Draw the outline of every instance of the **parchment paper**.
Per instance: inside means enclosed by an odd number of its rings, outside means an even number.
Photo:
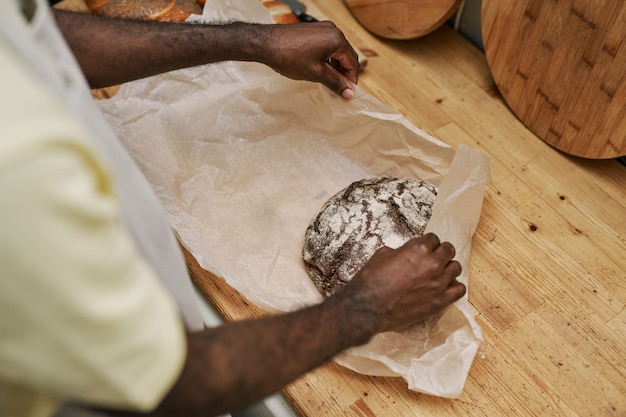
[[[257,306],[276,311],[291,311],[323,300],[307,276],[301,257],[304,231],[325,201],[354,180],[382,175],[413,177],[434,183],[440,188],[428,230],[453,243],[464,270],[460,280],[467,284],[471,239],[479,218],[488,171],[488,157],[463,145],[456,151],[412,125],[409,121],[357,87],[356,97],[348,103],[317,84],[286,79],[261,64],[228,62],[156,76],[124,85],[113,99],[100,102],[102,110],[164,203],[180,241],[192,252],[202,267],[220,276]],[[409,331],[380,334],[367,345],[349,350],[335,359],[338,363],[364,374],[404,377],[411,390],[452,398],[459,396],[482,336],[466,296],[447,311],[429,334]],[[240,0],[207,1],[203,18],[210,20],[243,20],[270,23],[271,19],[259,2]]]

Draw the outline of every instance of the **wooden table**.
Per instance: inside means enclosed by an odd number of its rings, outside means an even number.
[[[387,41],[376,38],[360,27],[340,0],[309,0],[309,12],[314,15],[317,8],[336,23],[353,43],[368,55],[369,61],[360,78],[359,85],[424,130],[455,147],[462,142],[491,156],[491,179],[486,192],[482,216],[474,238],[470,273],[469,300],[474,305],[485,339],[472,366],[462,397],[456,401],[410,392],[402,379],[363,376],[330,362],[287,386],[283,393],[302,416],[394,417],[399,416],[621,416],[626,416],[626,202],[626,168],[614,160],[583,160],[558,152],[533,135],[510,113],[494,86],[483,53],[447,26],[424,38],[411,41]],[[195,282],[227,321],[266,314],[248,302],[222,280],[199,268],[187,253]]]

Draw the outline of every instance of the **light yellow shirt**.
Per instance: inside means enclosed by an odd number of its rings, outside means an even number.
[[[64,399],[106,406],[148,410],[156,406],[178,377],[185,357],[184,330],[178,309],[140,252],[121,219],[120,206],[110,172],[87,132],[73,117],[62,102],[45,86],[13,47],[0,36],[0,416],[49,416]]]

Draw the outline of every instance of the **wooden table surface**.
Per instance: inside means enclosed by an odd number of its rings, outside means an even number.
[[[499,95],[490,76],[484,54],[447,26],[426,37],[411,41],[388,41],[376,38],[360,27],[340,0],[308,0],[310,14],[318,10],[333,20],[370,59],[360,77],[359,85],[424,130],[455,147],[462,142],[491,156],[491,180],[487,188],[481,220],[474,237],[470,273],[469,296],[485,338],[473,363],[462,397],[454,401],[411,392],[402,379],[363,376],[330,362],[287,386],[283,393],[302,416],[392,417],[397,416],[626,416],[626,200],[626,167],[613,160],[584,160],[558,152],[533,135],[510,112]],[[196,283],[227,321],[266,314],[248,302],[222,280],[199,268],[192,257],[186,254]]]

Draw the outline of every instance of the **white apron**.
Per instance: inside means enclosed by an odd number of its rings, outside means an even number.
[[[41,0],[37,0],[36,11],[30,23],[14,18],[16,13],[6,12],[12,7],[18,7],[18,3],[1,0],[0,25],[0,33],[24,58],[37,73],[42,81],[62,100],[87,131],[91,133],[91,137],[111,171],[122,209],[122,216],[138,247],[170,293],[176,300],[188,331],[198,331],[204,327],[198,303],[181,251],[170,227],[166,213],[150,185],[109,126],[91,95],[88,85],[78,65],[57,26],[48,5]]]
[[[188,331],[198,331],[204,328],[200,307],[183,257],[168,221],[167,215],[150,185],[109,126],[90,93],[89,87],[75,59],[56,25],[48,4],[40,0],[36,0],[37,6],[32,20],[27,24],[21,19],[15,19],[15,13],[7,12],[11,7],[18,7],[18,2],[0,1],[0,33],[30,65],[37,73],[43,82],[61,99],[87,130],[111,171],[121,205],[123,219],[138,247],[178,305]],[[95,417],[103,414],[68,405],[59,410],[55,417]]]

